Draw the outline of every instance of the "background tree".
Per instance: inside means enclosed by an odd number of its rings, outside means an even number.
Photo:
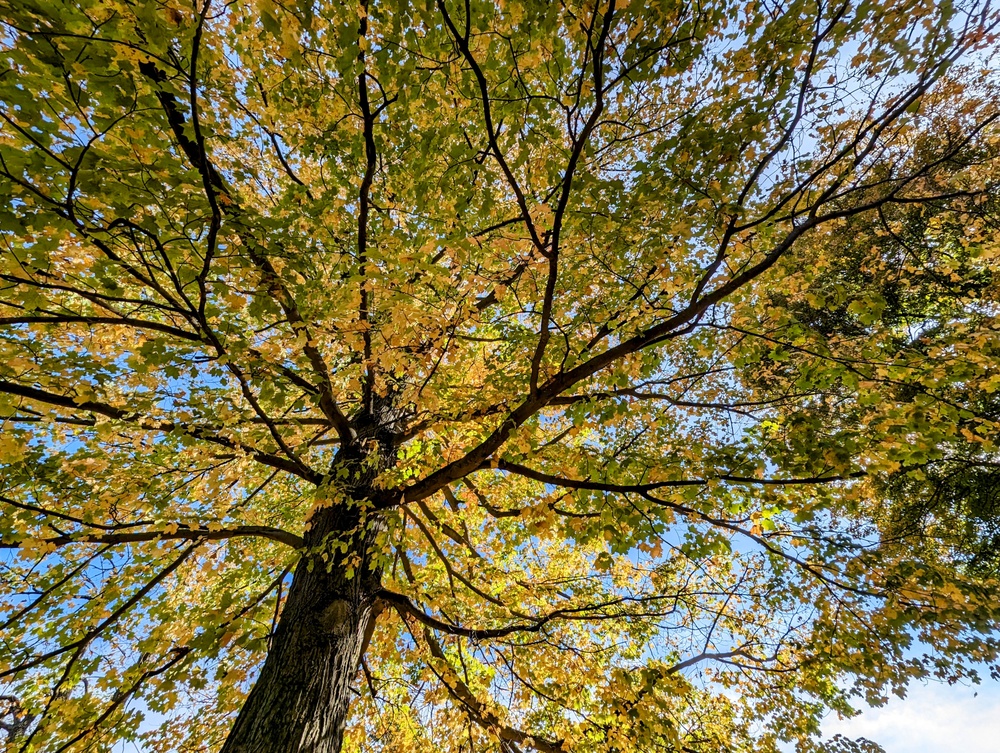
[[[814,750],[820,716],[862,693],[873,702],[917,676],[974,677],[970,662],[996,659],[995,506],[996,420],[996,94],[974,55],[993,50],[996,12],[978,2],[622,4],[228,2],[18,0],[3,5],[0,156],[0,416],[2,582],[0,676],[10,751],[112,750],[117,740],[142,738],[146,750],[298,751],[777,750],[781,740]]]

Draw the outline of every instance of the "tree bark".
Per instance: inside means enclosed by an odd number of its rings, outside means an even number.
[[[358,512],[340,507],[319,509],[306,536],[307,553],[298,564],[270,651],[255,683],[220,753],[339,753],[352,694],[351,685],[357,673],[370,622],[376,618],[375,602],[380,585],[380,570],[371,563],[371,549],[378,522],[369,520],[367,529],[350,537],[347,552],[322,545],[327,536],[344,540],[359,524]],[[353,577],[347,578],[347,566],[354,565]]]

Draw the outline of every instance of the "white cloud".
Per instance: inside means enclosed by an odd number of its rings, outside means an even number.
[[[998,753],[1000,749],[1000,685],[987,679],[981,686],[950,686],[934,683],[912,686],[905,699],[892,698],[884,707],[865,710],[859,717],[840,721],[834,716],[827,719],[823,726],[824,738],[839,733],[851,738],[865,737],[882,745],[887,753]]]

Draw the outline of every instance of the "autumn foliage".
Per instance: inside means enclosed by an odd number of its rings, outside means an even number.
[[[999,92],[983,61],[996,51],[997,11],[975,0],[707,2],[699,3],[220,0],[2,0],[0,49],[0,733],[15,752],[113,751],[125,739],[146,750],[237,753],[698,751],[871,750],[869,743],[820,739],[822,716],[883,700],[917,678],[966,679],[998,659],[1000,549]]]

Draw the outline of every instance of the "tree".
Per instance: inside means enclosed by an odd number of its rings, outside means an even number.
[[[997,15],[988,4],[931,2],[617,3],[360,3],[137,0],[19,0],[4,5],[0,178],[0,383],[3,577],[1,679],[9,749],[19,751],[111,750],[117,740],[142,738],[147,749],[252,752],[402,751],[777,750],[781,740],[811,751],[825,709],[849,713],[854,695],[876,702],[914,677],[976,678],[971,662],[997,659],[995,545],[996,410],[996,92],[974,55],[993,49]]]

